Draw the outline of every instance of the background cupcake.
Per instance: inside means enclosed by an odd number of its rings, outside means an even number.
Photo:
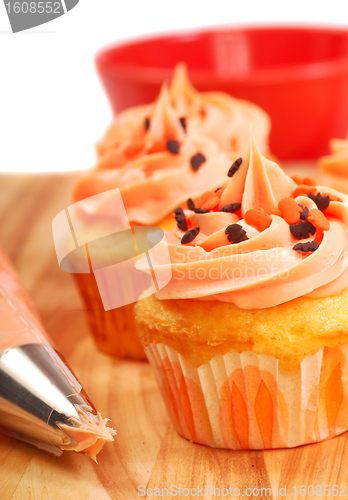
[[[173,229],[175,221],[171,214],[178,205],[186,204],[187,198],[198,199],[209,189],[217,190],[226,183],[226,172],[245,146],[252,125],[264,153],[267,149],[270,124],[267,114],[254,104],[239,100],[220,92],[199,93],[192,86],[187,77],[185,66],[180,64],[176,69],[171,85],[164,84],[156,102],[124,111],[117,116],[97,145],[98,159],[95,170],[87,177],[79,181],[74,190],[74,201],[77,202],[103,192],[103,203],[96,204],[87,211],[81,211],[80,216],[86,225],[96,217],[109,219],[111,205],[108,201],[108,190],[120,188],[129,222],[134,225],[155,225],[164,229]],[[136,335],[133,317],[133,304],[107,312],[103,310],[94,276],[90,274],[80,274],[75,277],[86,305],[90,324],[99,347],[118,355],[145,359],[143,350]]]
[[[333,188],[338,189],[348,194],[348,132],[346,139],[331,139],[329,146],[331,154],[320,158],[319,161],[319,169],[325,174],[327,181]]]
[[[154,370],[171,419],[177,431],[186,438],[209,446],[236,449],[260,449],[298,446],[332,437],[348,429],[347,407],[348,401],[347,371],[348,335],[348,276],[347,251],[348,197],[330,188],[295,183],[274,163],[264,158],[252,140],[248,152],[232,169],[232,177],[215,207],[203,213],[183,211],[189,228],[185,233],[178,228],[167,236],[173,277],[170,283],[155,295],[139,301],[136,307],[136,316],[142,341]],[[158,273],[165,269],[159,249],[155,268]]]
[[[99,193],[120,187],[130,222],[140,224],[155,224],[173,227],[172,218],[167,218],[178,204],[185,202],[188,196],[199,196],[205,191],[226,183],[226,169],[247,147],[251,127],[263,154],[268,153],[268,140],[270,128],[270,121],[268,116],[262,109],[250,102],[236,99],[222,92],[207,92],[201,93],[195,90],[188,79],[185,65],[179,64],[176,68],[171,86],[164,83],[158,98],[154,103],[125,110],[116,116],[97,146],[98,161],[91,175],[79,181],[74,189],[74,201],[78,201]]]

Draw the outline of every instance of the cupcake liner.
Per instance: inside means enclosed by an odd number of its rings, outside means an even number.
[[[105,311],[94,274],[74,274],[74,278],[84,302],[86,309],[88,322],[95,341],[99,349],[117,356],[138,359],[146,359],[145,352],[137,333],[137,328],[134,315],[134,303],[129,304],[118,308]]]
[[[217,356],[198,368],[193,367],[182,355],[167,345],[152,343],[144,349],[153,368],[169,415],[177,432],[189,440],[216,448],[239,449],[259,449],[288,448],[321,441],[343,433],[348,429],[348,343],[336,348],[323,347],[315,354],[304,359],[298,371],[288,372],[279,369],[279,361],[271,355],[257,354],[247,351],[240,354],[234,352]]]

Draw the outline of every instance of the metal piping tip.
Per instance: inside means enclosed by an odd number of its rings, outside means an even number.
[[[112,440],[113,430],[106,427],[105,422],[96,411],[92,404],[84,393],[80,384],[64,363],[56,351],[47,343],[33,343],[9,349],[0,356],[0,427],[6,432],[15,437],[58,455],[64,450],[84,451],[92,456],[96,449],[100,450],[105,441]],[[94,447],[91,455],[88,445],[93,439],[88,440],[94,432],[94,441],[99,443]],[[81,436],[82,430],[87,435]],[[84,447],[81,443],[82,436]]]

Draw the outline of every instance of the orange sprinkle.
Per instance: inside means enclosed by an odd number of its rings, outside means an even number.
[[[210,198],[216,195],[215,194],[213,191],[205,191],[201,196],[195,203],[195,204],[197,208],[202,208],[203,204]]]
[[[225,189],[225,187],[221,187],[223,188],[219,188],[215,193],[215,196],[218,196],[220,198]]]
[[[301,209],[297,203],[293,198],[284,198],[279,201],[278,206],[282,214],[283,219],[289,224],[295,224],[299,221],[300,217]]]
[[[322,196],[329,196],[330,200],[331,201],[329,202],[334,201],[342,202],[342,199],[335,195],[327,193],[322,193]]]
[[[330,224],[326,217],[325,216],[319,209],[312,209],[309,211],[309,215],[307,220],[311,223],[316,227],[316,229],[324,231],[324,230],[328,230],[330,228]]]
[[[272,220],[271,216],[266,213],[262,208],[258,208],[260,209],[251,209],[246,212],[244,218],[246,223],[255,228],[259,231],[261,232],[268,228],[271,224]]]
[[[318,184],[313,176],[307,176],[303,178],[302,183],[303,184],[311,186],[315,186]]]
[[[300,175],[296,174],[292,176],[291,175],[291,179],[298,185],[302,184],[302,177]]]
[[[212,210],[214,208],[219,204],[220,200],[221,199],[217,196],[213,196],[206,201],[205,202],[201,208],[208,210]]]
[[[297,185],[303,185],[316,186],[317,184],[317,183],[314,177],[309,175],[303,178],[300,175],[296,174],[290,177]]]
[[[310,185],[300,184],[294,191],[293,196],[294,198],[300,195],[300,194],[304,194],[307,196],[311,191],[314,195],[317,191],[316,188],[314,185]]]
[[[204,192],[201,196],[201,202],[203,203],[211,197],[214,196],[215,192],[214,194],[212,191],[208,191]]]

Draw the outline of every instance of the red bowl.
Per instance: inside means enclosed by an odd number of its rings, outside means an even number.
[[[328,141],[334,137],[345,137],[348,127],[348,30],[323,27],[260,27],[234,28],[181,32],[120,43],[103,49],[96,56],[96,67],[114,113],[128,107],[153,101],[158,94],[163,81],[171,78],[174,65],[180,61],[186,62],[192,83],[199,91],[218,90],[255,102],[268,112],[272,120],[270,144],[272,152],[281,159],[314,158],[328,153]]]

